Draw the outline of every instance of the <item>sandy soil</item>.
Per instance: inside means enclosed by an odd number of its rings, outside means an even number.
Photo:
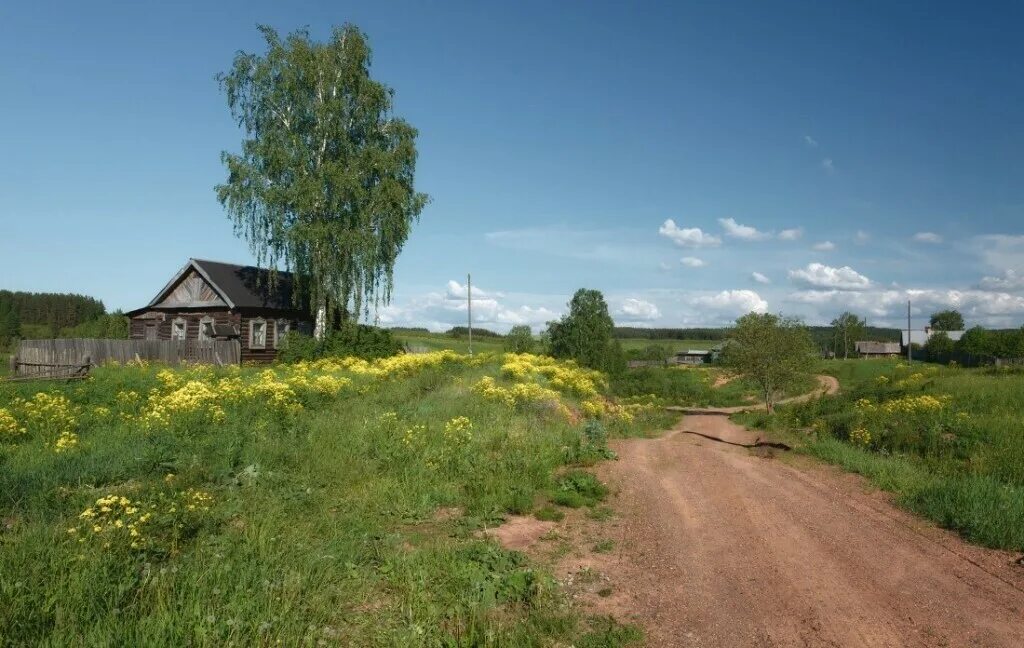
[[[977,548],[891,505],[883,494],[869,489],[861,478],[798,457],[766,458],[734,444],[753,444],[755,435],[720,415],[686,416],[675,429],[660,439],[626,439],[613,444],[620,458],[600,465],[598,474],[618,491],[609,502],[617,517],[601,523],[577,513],[558,526],[536,525],[535,533],[522,533],[532,525],[521,522],[513,534],[515,546],[548,558],[571,592],[588,609],[642,625],[649,646],[1024,646],[1024,568],[1016,563],[1017,555]],[[615,541],[610,553],[594,551],[599,538]]]

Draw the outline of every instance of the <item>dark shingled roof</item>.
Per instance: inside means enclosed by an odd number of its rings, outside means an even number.
[[[203,275],[212,283],[214,288],[231,304],[236,308],[271,308],[285,310],[295,310],[292,300],[292,288],[293,280],[290,272],[277,271],[276,284],[272,285],[269,271],[255,267],[205,260],[193,259],[192,262]]]

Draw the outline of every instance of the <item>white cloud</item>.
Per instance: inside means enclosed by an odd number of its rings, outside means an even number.
[[[986,325],[1005,325],[1008,317],[1024,315],[1024,296],[976,290],[936,289],[883,289],[857,292],[842,290],[805,290],[792,293],[787,297],[789,301],[827,309],[819,313],[818,321],[827,321],[842,309],[871,315],[877,324],[905,326],[907,300],[912,301],[915,322],[919,322],[930,313],[945,308],[956,308],[971,322]]]
[[[791,281],[798,284],[820,289],[857,290],[864,290],[870,288],[872,284],[868,278],[848,266],[837,268],[814,262],[808,264],[806,268],[789,271],[788,275]]]
[[[912,237],[913,241],[932,244],[939,244],[943,242],[943,238],[939,234],[932,232],[918,232]]]
[[[695,257],[688,256],[682,258],[681,261],[682,264],[688,267],[695,268],[703,267],[707,265],[705,261],[699,258]]]
[[[1024,290],[1024,274],[1019,273],[1013,269],[1006,269],[1001,276],[986,276],[981,279],[979,287],[984,290],[995,291],[1017,291]]]
[[[662,261],[663,262],[659,262],[658,266],[659,270],[664,271],[670,271],[673,267],[670,263]]]
[[[870,239],[870,234],[863,230],[858,230],[855,235],[854,240],[855,244],[861,245],[866,244]]]
[[[974,237],[971,247],[979,254],[986,265],[999,271],[1014,270],[1018,273],[1024,273],[1024,235],[993,234]]]
[[[827,173],[831,174],[835,172],[835,168],[833,160],[830,158],[824,158],[821,162],[822,167]]]
[[[667,219],[659,229],[659,234],[671,240],[677,245],[681,247],[713,247],[721,244],[721,238],[708,233],[703,232],[700,228],[679,228],[672,219]]]
[[[779,232],[778,239],[788,241],[797,240],[803,236],[803,229],[799,227],[796,228],[784,229]]]
[[[467,314],[466,286],[451,279],[443,292],[433,291],[418,295],[403,301],[398,301],[381,309],[376,315],[381,324],[391,326],[424,326],[432,330],[445,330],[453,326],[466,324]],[[473,316],[474,324],[498,330],[506,330],[513,325],[524,324],[537,327],[559,316],[557,312],[545,306],[522,303],[521,297],[516,304],[507,303],[513,299],[500,292],[481,289],[473,286]],[[552,296],[542,301],[562,300]]]
[[[820,251],[832,251],[836,249],[836,245],[832,242],[828,240],[816,243],[812,247],[813,250]]]
[[[721,218],[717,220],[729,237],[747,241],[753,241],[762,240],[772,237],[769,233],[760,231],[753,227],[738,223],[734,218]]]
[[[724,290],[716,294],[696,296],[692,301],[693,305],[718,312],[720,314],[739,316],[750,312],[767,313],[768,303],[756,291],[742,289],[740,290]]]
[[[468,292],[467,285],[464,285],[454,280],[447,281],[446,298],[450,300],[466,299]],[[498,298],[505,296],[502,293],[487,291],[475,286],[473,286],[472,291],[474,301],[479,299]]]
[[[771,284],[771,280],[765,275],[759,272],[754,271],[751,275],[751,279],[757,283],[766,285]]]
[[[819,142],[810,135],[804,135],[803,140],[808,147],[815,148],[819,147]]]
[[[661,312],[655,304],[641,299],[631,298],[626,298],[622,303],[616,314],[623,317],[627,321],[650,321],[655,320],[661,317]]]

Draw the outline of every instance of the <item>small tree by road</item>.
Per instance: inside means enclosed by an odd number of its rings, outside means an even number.
[[[722,353],[722,363],[738,374],[755,382],[760,388],[767,412],[772,413],[778,394],[801,378],[812,373],[815,363],[814,344],[805,326],[799,320],[772,314],[750,313],[738,319],[728,337]]]

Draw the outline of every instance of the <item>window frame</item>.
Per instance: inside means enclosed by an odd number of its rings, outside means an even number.
[[[186,318],[180,316],[174,318],[171,322],[170,340],[174,341],[186,341],[188,338],[188,322]],[[176,337],[176,331],[179,324],[181,327],[182,337]]]
[[[201,318],[199,322],[198,340],[201,341],[211,342],[216,339],[215,328],[216,324],[215,319],[211,316],[208,315]],[[210,336],[205,336],[205,327],[208,323],[210,327]]]
[[[282,330],[285,337],[291,331],[291,321],[283,318],[275,321],[274,338],[274,349],[279,349],[281,344]]]
[[[257,350],[267,349],[267,341],[268,329],[266,319],[261,317],[257,318],[250,318],[249,325],[248,345],[250,349]],[[254,331],[256,323],[262,325],[262,343],[259,345],[254,344]]]

